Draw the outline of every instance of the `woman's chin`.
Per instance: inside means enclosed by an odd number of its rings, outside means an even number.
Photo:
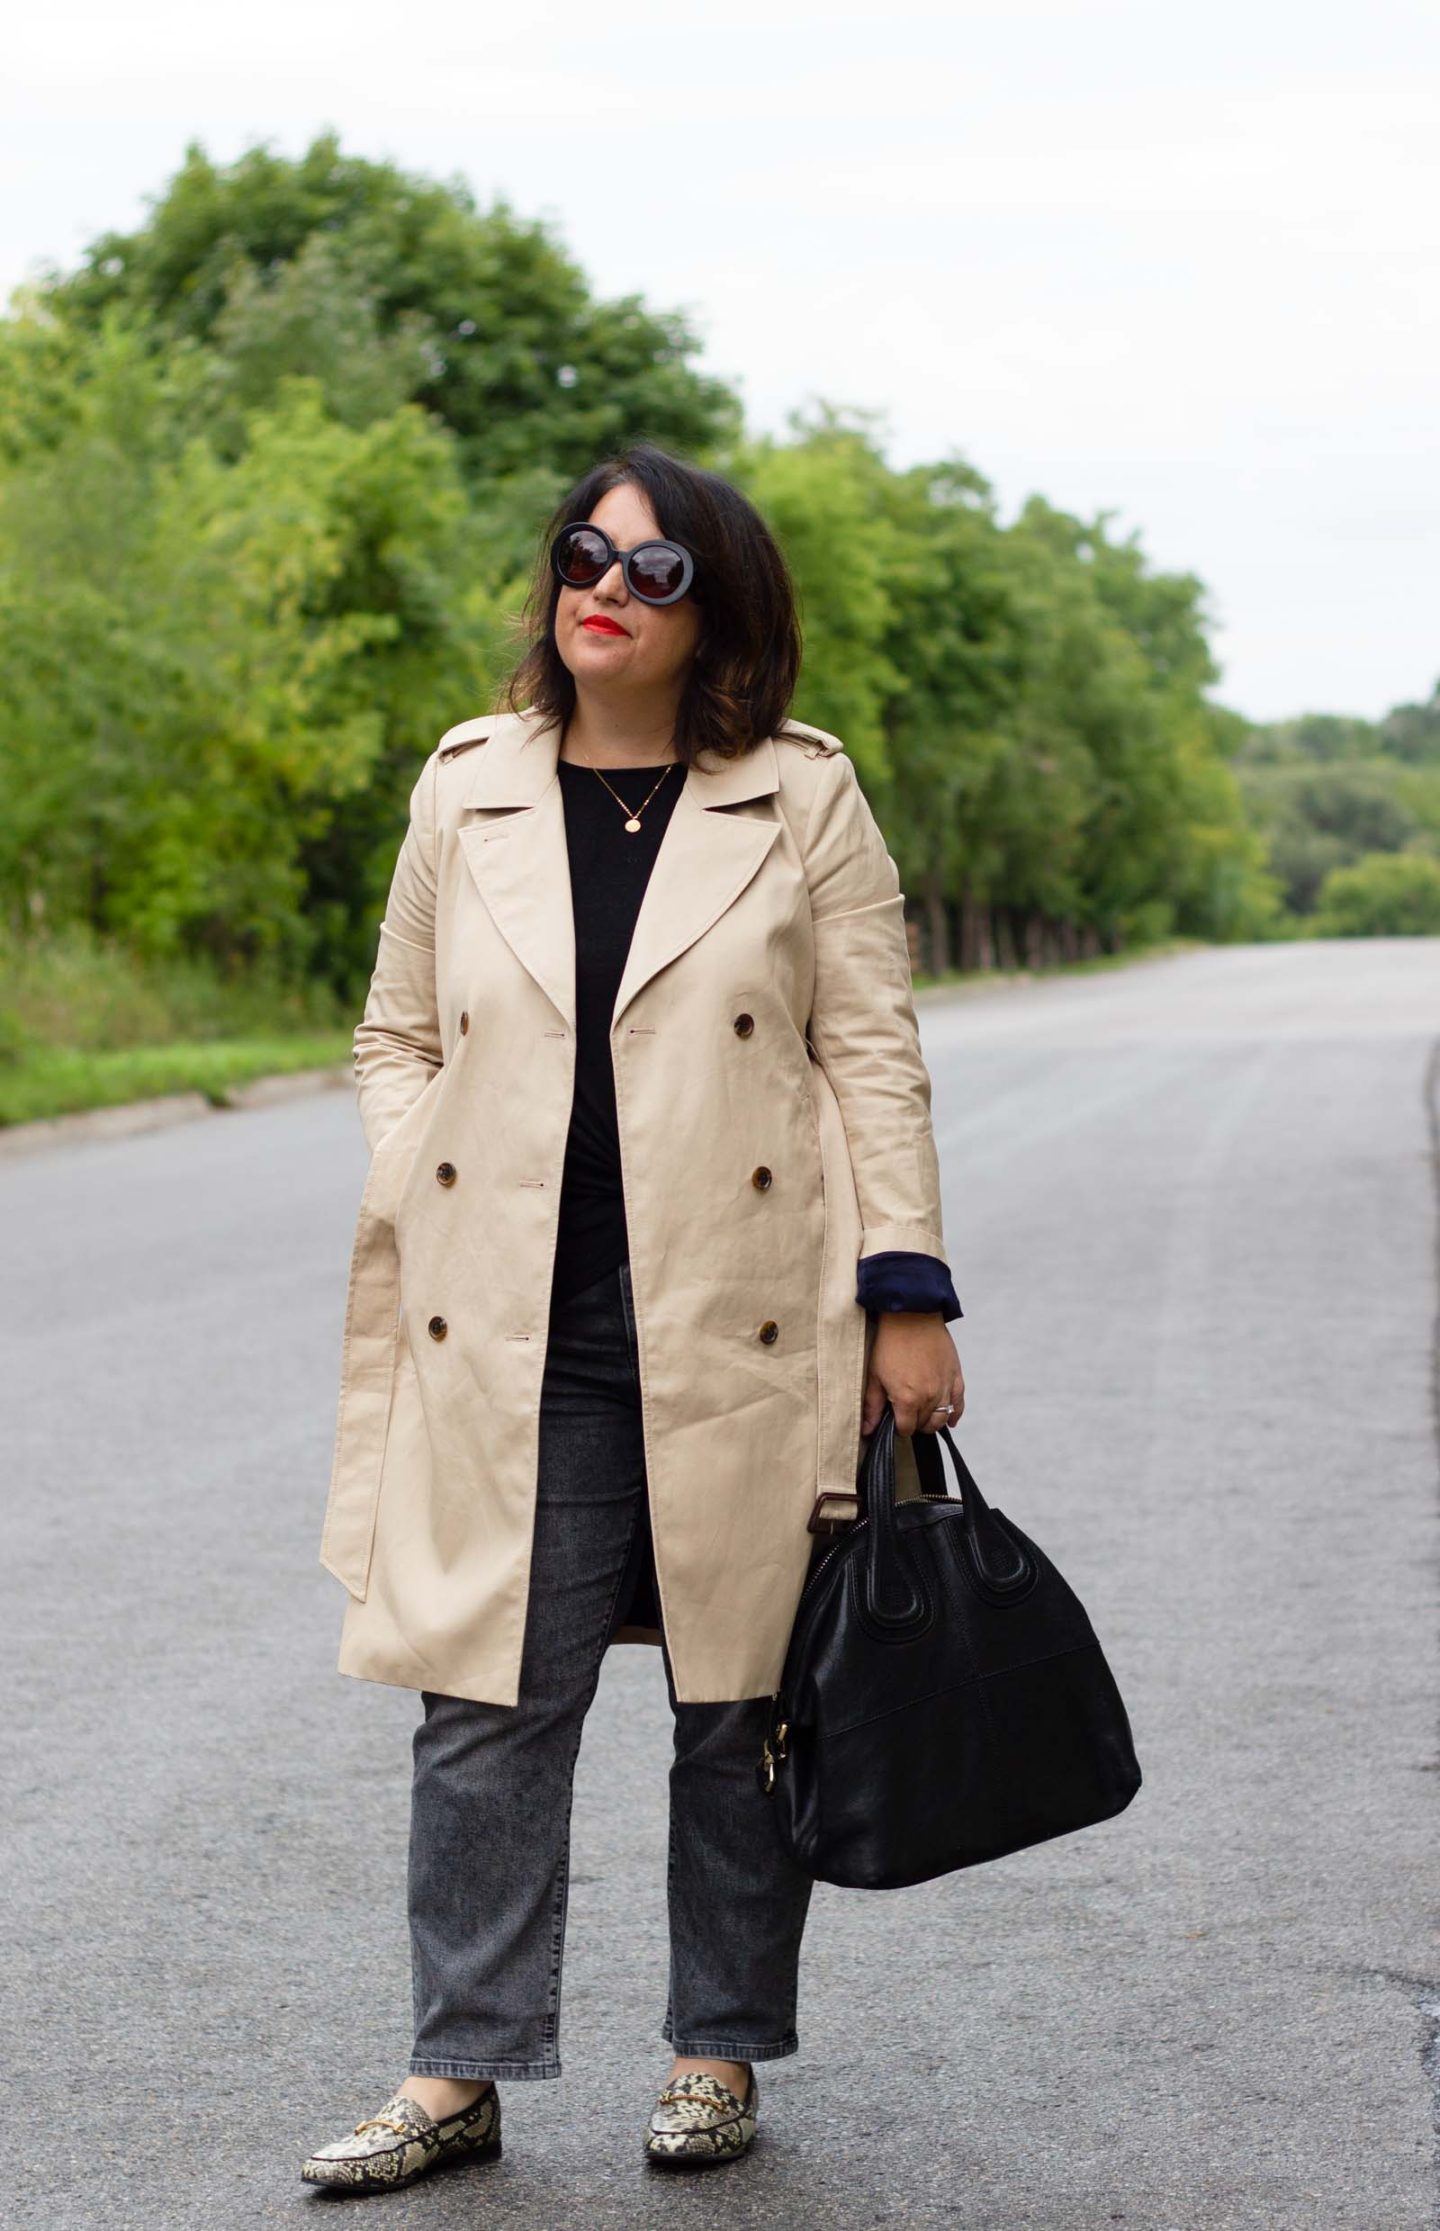
[[[600,679],[610,678],[623,671],[633,651],[633,645],[629,638],[580,635],[573,639],[566,655],[566,662],[577,679],[595,678]]]

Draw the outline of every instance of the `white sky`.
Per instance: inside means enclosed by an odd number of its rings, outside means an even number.
[[[738,384],[753,425],[776,429],[808,397],[882,409],[897,464],[961,450],[995,483],[1006,517],[1031,490],[1079,513],[1112,506],[1159,564],[1196,570],[1210,586],[1225,700],[1260,719],[1311,708],[1372,714],[1429,692],[1440,671],[1440,10],[1432,0],[920,0],[857,7],[846,0],[647,0],[379,7],[374,0],[261,0],[224,12],[177,0],[60,0],[9,21],[0,98],[0,292],[45,259],[68,263],[99,230],[132,227],[194,137],[222,162],[259,137],[292,154],[332,124],[349,150],[468,180],[483,202],[502,193],[521,214],[551,216],[597,289],[692,311],[712,367]]]

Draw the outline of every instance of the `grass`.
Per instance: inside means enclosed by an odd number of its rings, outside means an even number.
[[[188,953],[166,961],[149,960],[79,924],[22,936],[0,927],[0,1127],[196,1091],[218,1107],[235,1088],[264,1077],[349,1063],[356,1002],[345,1002],[323,981],[277,982],[258,970],[229,976],[200,954]]]
[[[17,1060],[0,1065],[0,1127],[185,1092],[200,1092],[216,1106],[223,1106],[231,1089],[263,1077],[346,1064],[352,1050],[349,1030],[294,1035],[136,1046],[104,1051],[42,1046],[26,1050]]]

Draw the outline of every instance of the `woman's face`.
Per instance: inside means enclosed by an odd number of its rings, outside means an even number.
[[[699,616],[692,596],[688,594],[672,605],[656,608],[630,596],[618,560],[599,581],[584,590],[561,586],[555,616],[555,635],[558,654],[582,691],[587,683],[649,695],[664,693],[680,696],[700,638]],[[588,522],[603,529],[617,548],[629,549],[644,541],[661,537],[661,527],[642,492],[624,483],[606,493],[590,513]]]

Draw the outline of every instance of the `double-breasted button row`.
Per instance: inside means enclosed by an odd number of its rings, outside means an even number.
[[[468,1011],[462,1011],[459,1020],[459,1030],[462,1035],[468,1033],[469,1025],[469,1016]]]
[[[742,1012],[733,1018],[733,1028],[736,1034],[741,1037],[747,1037],[753,1033],[754,1027],[753,1017],[748,1013]]]
[[[773,1174],[769,1167],[760,1164],[751,1172],[751,1183],[755,1189],[762,1192],[768,1190],[773,1182]],[[758,1327],[757,1337],[763,1344],[771,1345],[779,1338],[779,1325],[774,1319],[767,1319]],[[749,1036],[754,1028],[753,1017],[746,1012],[734,1017],[734,1029],[739,1036]]]
[[[457,1167],[448,1160],[442,1160],[437,1166],[435,1174],[438,1183],[446,1187],[454,1186],[458,1175]],[[427,1326],[428,1335],[435,1341],[442,1341],[448,1334],[448,1323],[442,1315],[436,1314],[429,1319]],[[462,1035],[468,1030],[469,1022],[468,1012],[462,1012],[459,1027]]]
[[[444,1317],[438,1314],[431,1317],[427,1326],[428,1335],[437,1342],[443,1340],[448,1332],[448,1324]],[[777,1322],[773,1320],[766,1320],[758,1329],[758,1337],[763,1344],[773,1344],[778,1337],[779,1329]]]

